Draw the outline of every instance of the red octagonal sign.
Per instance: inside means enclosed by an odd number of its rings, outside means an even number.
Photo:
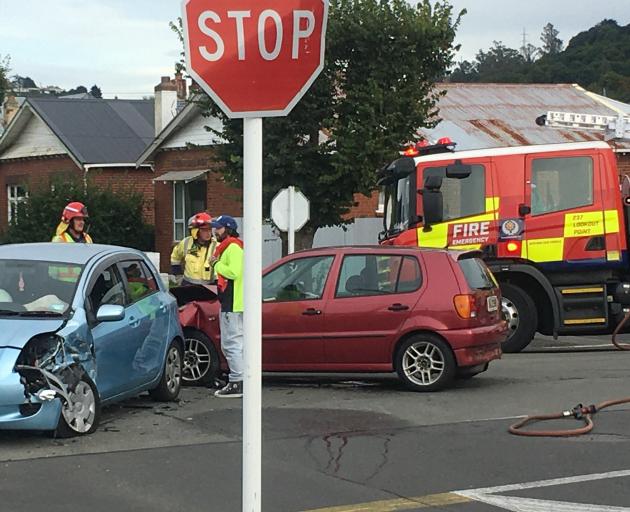
[[[230,118],[284,116],[288,114],[311,85],[323,68],[326,25],[329,0],[183,0],[183,15],[186,59],[189,73]]]

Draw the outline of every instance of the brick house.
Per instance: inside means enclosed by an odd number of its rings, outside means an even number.
[[[153,175],[150,165],[138,167],[134,164],[137,157],[154,138],[154,110],[153,101],[44,98],[26,98],[17,110],[5,110],[5,114],[11,116],[0,139],[0,231],[5,230],[14,215],[17,203],[24,199],[30,187],[54,177],[71,174],[94,179],[98,184],[111,185],[113,189],[132,188],[142,193],[147,199],[144,213],[147,220],[153,222],[153,189],[151,180]],[[50,212],[57,217],[60,212]]]

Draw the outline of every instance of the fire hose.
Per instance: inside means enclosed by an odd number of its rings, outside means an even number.
[[[600,403],[587,406],[579,404],[572,409],[557,413],[551,414],[531,415],[514,424],[509,427],[509,433],[516,435],[530,437],[559,437],[578,436],[588,433],[592,430],[594,425],[592,417],[594,414],[608,407],[630,403],[630,397],[621,399],[604,401]],[[525,425],[545,421],[572,418],[579,421],[583,421],[584,425],[580,427],[572,429],[552,430],[521,430]],[[623,327],[630,318],[630,310],[624,317],[615,329],[612,336],[612,343],[619,350],[630,350],[630,344],[617,342],[617,336]]]

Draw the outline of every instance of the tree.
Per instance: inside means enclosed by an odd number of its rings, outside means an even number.
[[[525,81],[527,69],[530,65],[519,51],[505,46],[501,41],[494,41],[492,47],[487,51],[480,50],[477,54],[474,62],[462,61],[450,76],[450,82],[496,82],[500,83],[519,82]]]
[[[1,243],[18,243],[50,241],[58,224],[63,207],[71,201],[81,201],[87,205],[90,213],[90,231],[96,243],[112,244],[136,248],[142,250],[153,250],[154,244],[153,227],[143,220],[144,198],[142,194],[133,190],[117,191],[97,185],[89,179],[86,187],[82,179],[72,174],[48,181],[44,181],[29,191],[29,195],[17,208],[16,221],[11,224],[2,238]]]
[[[445,75],[453,60],[455,31],[465,10],[455,17],[448,2],[423,0],[414,7],[404,0],[332,0],[330,4],[325,67],[320,76],[289,116],[265,119],[263,148],[264,188],[263,193],[264,211],[268,213],[272,197],[283,187],[295,184],[311,201],[311,221],[296,235],[296,248],[310,247],[317,227],[345,224],[346,215],[354,204],[354,193],[370,194],[376,188],[376,170],[397,156],[398,148],[417,138],[417,128],[436,125],[436,102],[443,93],[434,84]],[[228,142],[217,146],[218,159],[225,164],[221,171],[229,183],[239,186],[242,181],[242,120],[228,120],[213,102],[207,99],[202,102],[206,115],[219,117],[224,123],[221,131],[210,130]]]
[[[543,29],[540,39],[542,43],[542,47],[541,52],[548,55],[556,55],[562,51],[563,41],[557,37],[559,33],[559,31],[555,29],[553,24],[547,23]]]
[[[71,95],[84,94],[88,93],[88,91],[86,87],[82,85],[81,85],[77,87],[69,90],[62,94],[65,95]]]
[[[102,92],[100,88],[96,85],[93,85],[90,90],[90,95],[95,98],[102,98]]]
[[[24,89],[33,89],[37,87],[34,81],[29,77],[23,77],[19,75],[15,75],[13,78],[13,82],[17,88]]]
[[[3,57],[0,54],[0,107],[4,102],[4,98],[6,94],[11,88],[8,76],[10,71],[10,57],[7,55]]]

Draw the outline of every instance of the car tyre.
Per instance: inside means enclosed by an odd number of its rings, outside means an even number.
[[[178,341],[174,340],[170,343],[165,360],[161,378],[157,387],[149,391],[150,395],[153,400],[164,402],[171,401],[175,401],[178,397],[181,389],[182,381],[182,375],[183,359],[181,347]]]
[[[435,335],[429,334],[417,334],[404,341],[397,351],[395,361],[395,367],[400,380],[410,389],[416,391],[436,391],[444,388],[451,384],[456,375],[457,367],[451,348],[444,340]]]
[[[67,438],[90,434],[96,431],[100,421],[101,405],[98,391],[94,383],[88,376],[84,374],[73,389],[68,391],[70,398],[70,402],[66,402],[62,404],[62,409],[57,428],[53,433],[55,438]]]
[[[218,351],[208,336],[198,329],[184,329],[185,345],[185,350],[183,360],[182,380],[185,385],[193,385],[208,386],[213,384],[218,377],[220,366],[220,361]]]
[[[538,315],[536,307],[533,300],[525,291],[518,287],[510,284],[501,284],[502,302],[502,313],[504,318],[508,324],[508,337],[502,344],[502,351],[506,353],[514,353],[519,352],[529,345],[533,338],[537,330],[538,320]]]

